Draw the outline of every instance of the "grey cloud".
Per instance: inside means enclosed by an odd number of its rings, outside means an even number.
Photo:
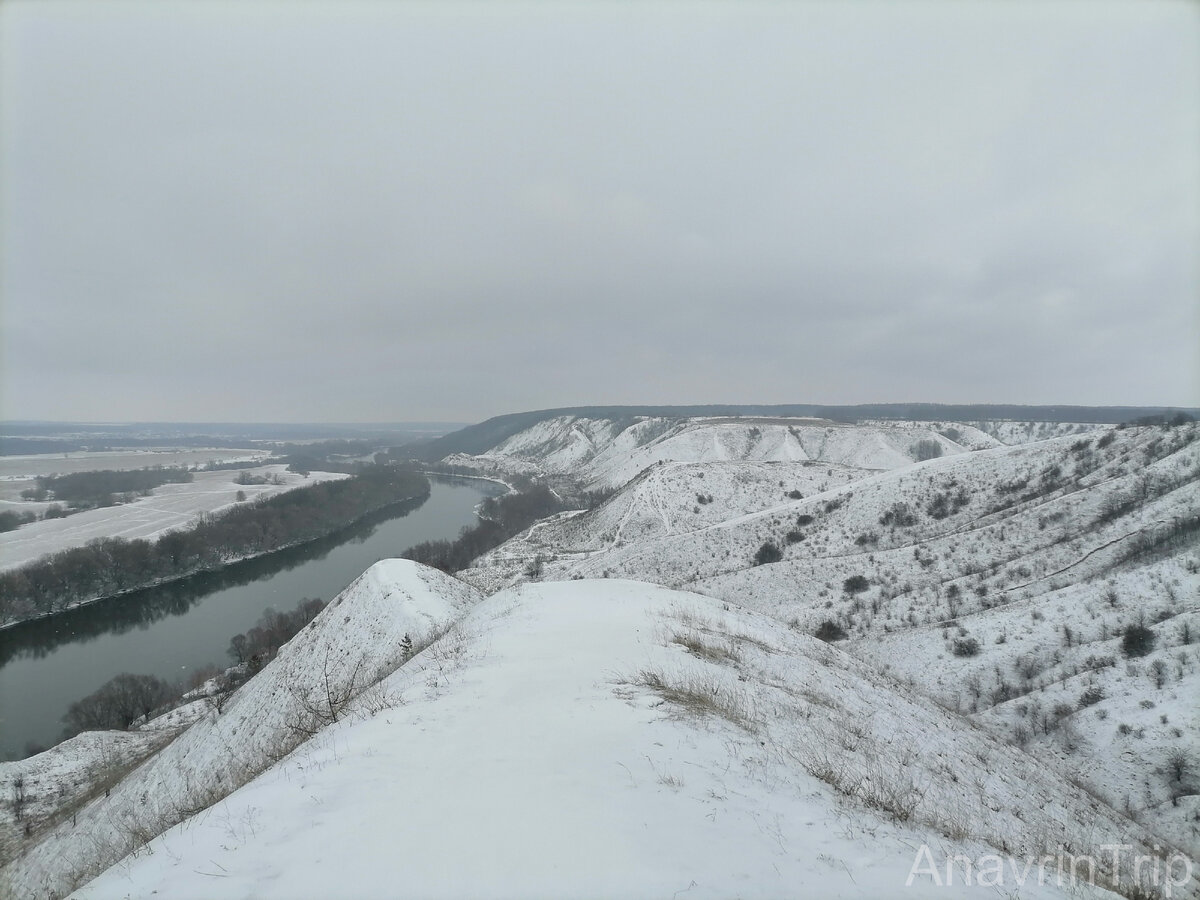
[[[684,5],[138,4],[7,4],[0,13],[2,75],[4,416],[106,419],[472,419],[530,407],[611,402],[846,402],[896,400],[1200,404],[1196,310],[1200,136],[1196,17],[1186,5]]]

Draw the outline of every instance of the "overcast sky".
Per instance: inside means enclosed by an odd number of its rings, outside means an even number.
[[[592,403],[855,402],[897,401],[1200,405],[1200,118],[1200,6],[1192,3],[856,3],[521,5],[11,2],[1,6],[3,417],[71,420],[312,421],[476,420],[511,411]]]

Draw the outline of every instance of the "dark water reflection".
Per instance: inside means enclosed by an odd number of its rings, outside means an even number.
[[[474,508],[484,497],[504,491],[502,486],[478,480],[437,478],[428,499],[390,507],[329,538],[166,585],[83,607],[65,614],[0,631],[0,759],[20,756],[26,742],[53,743],[62,729],[61,717],[69,704],[121,672],[148,673],[173,681],[208,663],[226,664],[229,638],[251,627],[265,608],[290,609],[303,597],[331,598],[378,559],[392,557],[419,541],[454,537],[462,527],[475,523]]]

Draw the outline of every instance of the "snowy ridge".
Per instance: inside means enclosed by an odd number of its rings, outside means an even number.
[[[385,560],[374,565],[344,590],[257,675],[236,692],[222,710],[214,704],[208,714],[134,772],[79,812],[74,824],[67,822],[52,831],[0,873],[0,896],[25,897],[63,895],[86,877],[98,873],[166,828],[215,803],[293,749],[332,716],[328,696],[342,697],[368,688],[403,661],[402,640],[406,633],[415,641],[446,626],[480,598],[471,588],[438,572],[405,560]],[[41,755],[28,761],[4,765],[35,764]]]
[[[619,547],[639,545],[642,541],[686,534],[726,522],[732,515],[744,515],[788,505],[791,492],[810,497],[868,476],[868,470],[805,461],[799,464],[774,462],[668,463],[651,465],[600,506],[585,513],[569,512],[545,521],[476,561],[475,567],[459,575],[487,592],[520,581],[525,569],[536,560],[553,562],[553,571],[559,571],[567,561],[581,561]]]
[[[1067,436],[1079,437],[1101,429],[1106,430],[1111,426],[1092,423],[996,420],[962,421],[906,420],[877,420],[866,419],[859,421],[860,425],[891,427],[902,425],[915,428],[928,428],[969,449],[990,449],[998,446],[1027,444]]]
[[[1100,843],[1128,844],[1132,854],[1155,852],[1147,831],[1064,782],[1045,767],[930,703],[898,694],[892,683],[837,649],[784,629],[771,619],[712,600],[640,583],[597,581],[523,587],[487,598],[448,634],[382,682],[391,706],[339,722],[214,807],[183,822],[75,893],[80,900],[159,894],[177,897],[446,897],[743,896],[944,897],[928,873],[905,886],[923,845],[936,861],[996,852],[1019,858],[1071,845],[1072,853],[1096,852]],[[1056,884],[1052,867],[1049,879],[1030,878],[1021,897],[1111,896],[1100,888]],[[970,882],[960,861],[955,895],[995,896],[996,887]]]
[[[992,594],[1029,596],[1106,572],[1143,540],[1166,539],[1165,530],[1200,514],[1200,427],[1191,425],[1164,436],[1111,431],[1112,441],[1099,451],[1092,441],[1068,438],[933,460],[895,471],[876,473],[794,500],[785,498],[777,482],[802,484],[813,468],[745,468],[738,474],[761,482],[753,489],[719,473],[724,467],[664,468],[664,474],[650,472],[591,513],[542,524],[479,562],[484,571],[498,559],[519,558],[523,540],[561,557],[547,562],[545,578],[593,577],[607,573],[685,587],[727,577],[756,579],[756,605],[794,604],[796,613],[815,608],[795,587],[810,588],[818,601],[840,592],[842,577],[870,568],[873,581],[917,604],[900,619],[934,622],[993,605]],[[708,523],[680,529],[648,529],[637,542],[619,542],[613,533],[613,520],[646,503],[646,492],[669,522],[695,515],[696,493],[680,479],[656,491],[673,472],[715,488]],[[754,553],[767,540],[779,545],[782,560],[762,569],[754,565]],[[956,579],[967,581],[954,608],[934,588]],[[786,583],[791,602],[770,587]]]
[[[915,459],[914,448],[919,441],[933,441],[946,455],[966,452],[963,447],[929,428],[900,424],[865,427],[812,419],[643,418],[630,421],[563,416],[542,421],[478,456],[451,456],[445,462],[476,467],[482,470],[533,472],[569,476],[590,487],[616,487],[624,484],[652,464],[663,462],[769,461],[780,462],[814,461],[867,469],[888,469],[909,465]]]
[[[875,474],[794,501],[779,488],[822,468],[741,467],[741,478],[759,478],[756,488],[737,483],[720,464],[655,467],[594,511],[549,521],[484,556],[462,576],[486,591],[528,580],[532,560],[543,580],[612,577],[652,580],[757,609],[798,631],[814,633],[827,621],[844,632],[848,651],[899,674],[922,692],[1046,758],[1062,759],[1072,778],[1153,827],[1165,840],[1200,853],[1200,795],[1191,776],[1173,779],[1171,757],[1200,747],[1200,717],[1186,699],[1200,694],[1200,427],[1112,430],[934,460]],[[1154,649],[1144,658],[1125,660],[1121,635],[1140,620],[1156,635]],[[780,560],[756,566],[756,554],[768,542],[778,549]],[[714,498],[695,515],[695,490],[689,476]],[[863,580],[850,591],[844,583],[855,576]]]
[[[1087,423],[993,421],[974,422],[975,427],[1005,444],[1014,445],[1035,442],[1070,435],[1083,435],[1099,429],[1106,429],[1108,426]]]

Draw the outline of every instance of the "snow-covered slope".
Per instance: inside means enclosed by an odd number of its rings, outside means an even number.
[[[1088,423],[1019,421],[981,421],[972,423],[973,427],[991,436],[1003,444],[1013,445],[1036,442],[1071,435],[1078,436],[1102,429],[1106,430],[1108,426]]]
[[[671,461],[690,462],[735,461],[782,462],[811,461],[865,469],[888,469],[909,465],[915,458],[919,441],[933,442],[945,454],[963,453],[964,448],[929,428],[905,425],[854,426],[830,421],[805,419],[641,418],[628,420],[594,419],[566,416],[545,420],[505,440],[484,455],[447,457],[446,462],[487,471],[535,472],[567,476],[591,488],[621,486],[652,464]]]
[[[66,820],[92,797],[119,781],[127,772],[171,740],[173,734],[168,730],[157,728],[143,731],[93,731],[83,732],[41,753],[23,760],[0,763],[0,813],[0,870],[28,846],[27,839],[51,823]]]
[[[949,421],[917,420],[868,420],[861,420],[860,425],[872,425],[886,427],[906,426],[912,428],[924,428],[938,432],[950,440],[972,450],[987,449],[1004,445],[1017,445],[1038,442],[1065,436],[1082,436],[1097,430],[1107,430],[1109,426],[1091,423],[997,420]]]
[[[459,575],[482,589],[492,591],[513,582],[531,566],[539,566],[543,560],[582,559],[613,547],[631,545],[650,537],[684,534],[725,521],[733,515],[772,508],[794,496],[808,496],[850,483],[867,474],[866,470],[817,463],[729,462],[721,464],[669,462],[650,466],[601,506],[584,514],[574,510],[537,524],[522,536],[481,559],[475,569]]]
[[[282,757],[326,723],[337,718],[348,697],[370,687],[404,660],[402,642],[406,633],[415,643],[443,629],[480,598],[471,588],[439,572],[404,560],[386,560],[374,565],[350,585],[281,650],[277,658],[222,705],[214,704],[207,715],[114,787],[45,835],[31,835],[28,851],[0,872],[0,897],[62,896],[83,879],[100,872],[163,830],[214,803]],[[36,765],[43,755],[8,766]]]
[[[721,466],[665,467],[630,484],[597,510],[537,526],[537,542],[557,549],[562,561],[546,567],[545,578],[587,577],[606,573],[678,586],[750,579],[742,587],[755,586],[755,604],[774,612],[809,609],[812,603],[795,589],[822,600],[841,596],[843,578],[862,573],[890,603],[902,595],[905,606],[866,618],[880,626],[890,619],[891,628],[935,622],[1065,586],[1106,572],[1125,559],[1196,540],[1190,524],[1200,513],[1200,425],[1163,432],[1109,432],[1097,440],[1069,438],[938,459],[836,485],[834,469],[745,467],[727,476]],[[638,541],[618,540],[614,525],[651,507],[664,525],[641,528]],[[815,473],[836,486],[792,500],[783,491]],[[771,566],[756,567],[755,553],[768,541],[779,549],[781,558]],[[695,513],[701,491],[713,495],[712,512]],[[957,593],[941,589],[953,580],[960,581]],[[669,527],[676,519],[692,527]],[[757,483],[750,489],[737,476]]]
[[[869,476],[793,501],[779,487],[820,469],[801,465],[738,469],[754,486],[739,485],[723,464],[655,467],[597,509],[544,523],[480,559],[463,577],[487,591],[526,580],[620,577],[653,580],[758,609],[802,632],[844,633],[849,651],[911,680],[913,687],[1044,756],[1063,757],[1081,783],[1150,823],[1166,839],[1200,850],[1200,721],[1188,699],[1200,695],[1200,426],[1169,429],[1124,429],[944,458]],[[1141,621],[1155,634],[1153,650],[1143,658],[1125,658],[1123,634]],[[696,512],[698,489],[714,497]],[[1182,776],[1172,759],[1191,753]],[[768,545],[780,558],[758,557]]]
[[[1126,890],[1133,856],[1155,854],[1149,833],[1014,748],[1001,745],[960,718],[912,695],[836,648],[779,627],[772,619],[709,599],[640,583],[595,581],[521,587],[484,600],[451,631],[380,684],[392,702],[340,721],[212,808],[187,819],[74,894],[82,900],[152,896],[227,898],[355,897],[821,897],[947,896],[927,864],[952,871],[954,895],[996,896],[997,884],[1024,897],[1105,896],[1100,888],[1057,883],[1054,856],[1040,879],[1036,863],[1015,883],[1029,855],[1090,853],[1103,863],[1102,844],[1128,844],[1122,858]],[[980,885],[976,864],[996,853],[1003,880]],[[1100,865],[1095,880],[1108,884],[1112,868]],[[342,603],[353,621],[355,596]]]

